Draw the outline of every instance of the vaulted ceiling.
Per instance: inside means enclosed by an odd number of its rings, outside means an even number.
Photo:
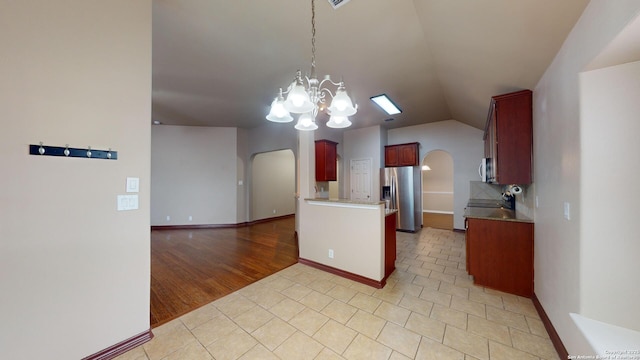
[[[327,0],[316,0],[316,59],[318,78],[329,75],[335,80],[343,79],[350,95],[359,106],[357,114],[352,117],[353,127],[380,125],[389,128],[453,119],[483,129],[491,96],[535,86],[586,6],[589,0],[353,0],[334,10]],[[153,79],[152,118],[164,124],[252,128],[264,124],[271,103],[280,88],[286,88],[299,69],[309,74],[311,59],[311,0],[153,0]],[[401,115],[388,116],[369,100],[372,95],[387,93],[403,111]],[[321,127],[329,118],[321,113],[318,118]]]

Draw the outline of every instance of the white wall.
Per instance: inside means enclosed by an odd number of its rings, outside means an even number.
[[[295,192],[296,186],[295,182],[296,178],[295,173],[295,159],[292,150],[282,150],[258,154],[252,160],[252,174],[253,178],[252,185],[252,215],[251,220],[256,220],[270,218],[278,216],[289,215],[295,213]]]
[[[237,194],[238,190],[237,177],[238,173],[237,144],[237,128],[221,128],[159,125],[152,128],[151,157],[151,225],[158,225],[237,224]],[[170,220],[165,220],[168,215]],[[188,220],[191,215],[192,221]]]
[[[580,312],[581,302],[581,236],[582,209],[581,198],[581,149],[590,146],[598,146],[597,142],[580,144],[580,99],[579,74],[640,10],[640,0],[613,1],[592,0],[534,90],[534,173],[535,191],[539,200],[535,215],[535,292],[570,354],[585,354],[592,351],[569,317],[569,312]],[[563,219],[563,202],[571,203],[571,220]],[[625,312],[630,309],[618,309]]]
[[[384,209],[383,205],[361,205],[345,203],[337,203],[300,201],[301,225],[299,236],[299,249],[301,258],[359,275],[379,282],[384,276],[384,242],[385,236]],[[328,252],[331,248],[334,252],[334,257],[329,259]]]
[[[454,229],[464,229],[464,209],[469,198],[469,181],[478,179],[478,168],[480,161],[484,154],[483,131],[453,120],[438,122],[388,130],[388,145],[415,142],[420,142],[420,156],[421,162],[428,152],[435,150],[445,150],[453,157],[454,175]],[[488,108],[490,99],[486,101]]]
[[[297,156],[298,135],[293,123],[275,123],[265,120],[265,122],[262,126],[248,130],[248,152],[249,156],[261,153],[278,150],[291,149]]]
[[[250,171],[249,167],[248,142],[248,131],[245,129],[237,128],[237,197],[237,212],[236,219],[237,223],[243,223],[249,221],[250,217],[250,203],[249,188],[250,183],[249,178]]]
[[[636,140],[640,132],[640,101],[640,62],[626,64],[583,73],[581,77],[580,95],[581,187],[580,255],[581,261],[581,314],[593,319],[640,331],[640,313],[637,309],[640,302],[640,283],[634,279],[630,280],[629,274],[640,274],[640,243],[636,226],[640,201],[640,189],[634,180],[640,178],[640,161],[636,158],[640,153],[640,143]]]
[[[422,207],[423,211],[453,212],[453,183],[454,177],[453,164],[453,160],[451,156],[448,152],[440,150],[433,150],[426,154],[421,164],[430,166],[430,170],[422,170]]]
[[[345,198],[349,198],[350,192],[350,166],[351,160],[358,159],[371,159],[371,201],[380,201],[380,168],[385,167],[381,160],[381,153],[384,145],[381,140],[381,134],[382,130],[380,126],[370,127],[350,130],[346,130],[343,134],[344,143],[343,148],[343,161],[344,179],[343,186]]]
[[[0,70],[0,152],[0,290],[0,359],[80,359],[149,330],[150,254],[149,215],[151,71],[151,0],[116,0],[106,1],[66,0],[62,1],[2,1],[0,15],[0,46],[2,50]],[[46,145],[104,149],[112,148],[118,152],[118,160],[83,159],[28,155],[28,144],[37,144],[41,141]],[[125,194],[126,177],[140,178],[139,210],[116,212],[117,194]]]

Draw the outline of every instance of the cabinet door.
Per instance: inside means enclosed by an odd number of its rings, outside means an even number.
[[[532,93],[529,89],[493,97],[485,131],[485,156],[491,158],[491,169],[493,173],[489,180],[499,184],[531,184],[532,146],[533,142],[532,131]]]
[[[400,162],[399,149],[397,146],[393,145],[391,146],[385,146],[385,167],[393,167],[400,166]]]
[[[501,184],[531,184],[532,134],[532,102],[531,91],[522,91],[507,97],[496,99],[496,120],[497,168],[496,181]]]
[[[327,140],[319,140],[315,142],[316,158],[316,181],[337,181],[337,143]]]
[[[395,270],[396,250],[396,213],[389,215],[385,216],[385,279]]]
[[[418,166],[419,148],[419,143],[409,143],[405,144],[402,144],[385,146],[385,167],[414,166]]]
[[[498,290],[526,297],[531,297],[533,293],[533,224],[529,223],[506,221],[475,219],[469,218],[467,234],[469,267],[468,272],[474,276],[474,283]]]
[[[471,261],[470,258],[471,254],[470,249],[470,244],[472,235],[470,231],[469,232],[468,221],[465,217],[465,228],[466,232],[465,234],[466,256],[466,269],[469,275],[473,275],[473,273],[470,265]]]
[[[498,143],[496,129],[497,114],[495,110],[495,103],[492,102],[490,115],[488,127],[488,147],[486,144],[484,148],[488,148],[488,155],[489,161],[487,165],[487,174],[488,182],[495,183],[493,182],[498,182],[497,172],[498,164],[498,159],[499,155],[498,150]]]
[[[400,166],[418,166],[418,143],[413,143],[411,144],[405,144],[399,146],[400,158]]]

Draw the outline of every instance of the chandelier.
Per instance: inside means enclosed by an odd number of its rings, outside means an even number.
[[[326,125],[333,128],[346,128],[352,124],[348,117],[354,115],[357,111],[357,104],[354,108],[351,98],[347,95],[343,80],[334,83],[328,74],[320,81],[316,78],[315,50],[315,0],[311,0],[312,16],[311,20],[312,30],[312,36],[311,40],[312,50],[311,71],[310,76],[303,76],[299,69],[295,78],[285,92],[280,87],[279,94],[272,103],[270,111],[266,119],[273,122],[286,123],[294,120],[290,113],[300,114],[295,128],[298,130],[309,131],[317,129],[316,118],[320,110],[324,107],[328,94],[331,98],[331,102],[327,110],[330,118]],[[327,86],[336,86],[335,95]]]

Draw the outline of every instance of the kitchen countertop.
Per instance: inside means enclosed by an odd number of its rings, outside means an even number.
[[[520,214],[513,210],[502,206],[489,206],[487,207],[475,205],[476,206],[467,206],[465,209],[464,218],[470,218],[506,221],[524,222],[533,223],[533,220],[525,216]],[[474,202],[472,198],[469,202],[470,204]]]
[[[345,199],[317,198],[306,198],[303,200],[312,201],[324,202],[335,203],[343,203],[347,204],[366,205],[378,205],[385,204],[385,202],[383,201],[375,201],[355,200]]]
[[[372,205],[374,206],[379,205],[383,205],[386,203],[383,201],[367,201],[359,200],[341,199],[319,198],[306,198],[303,200],[309,201],[324,202],[338,204],[364,205]],[[392,215],[399,211],[396,209],[391,209],[385,208],[385,217]]]

